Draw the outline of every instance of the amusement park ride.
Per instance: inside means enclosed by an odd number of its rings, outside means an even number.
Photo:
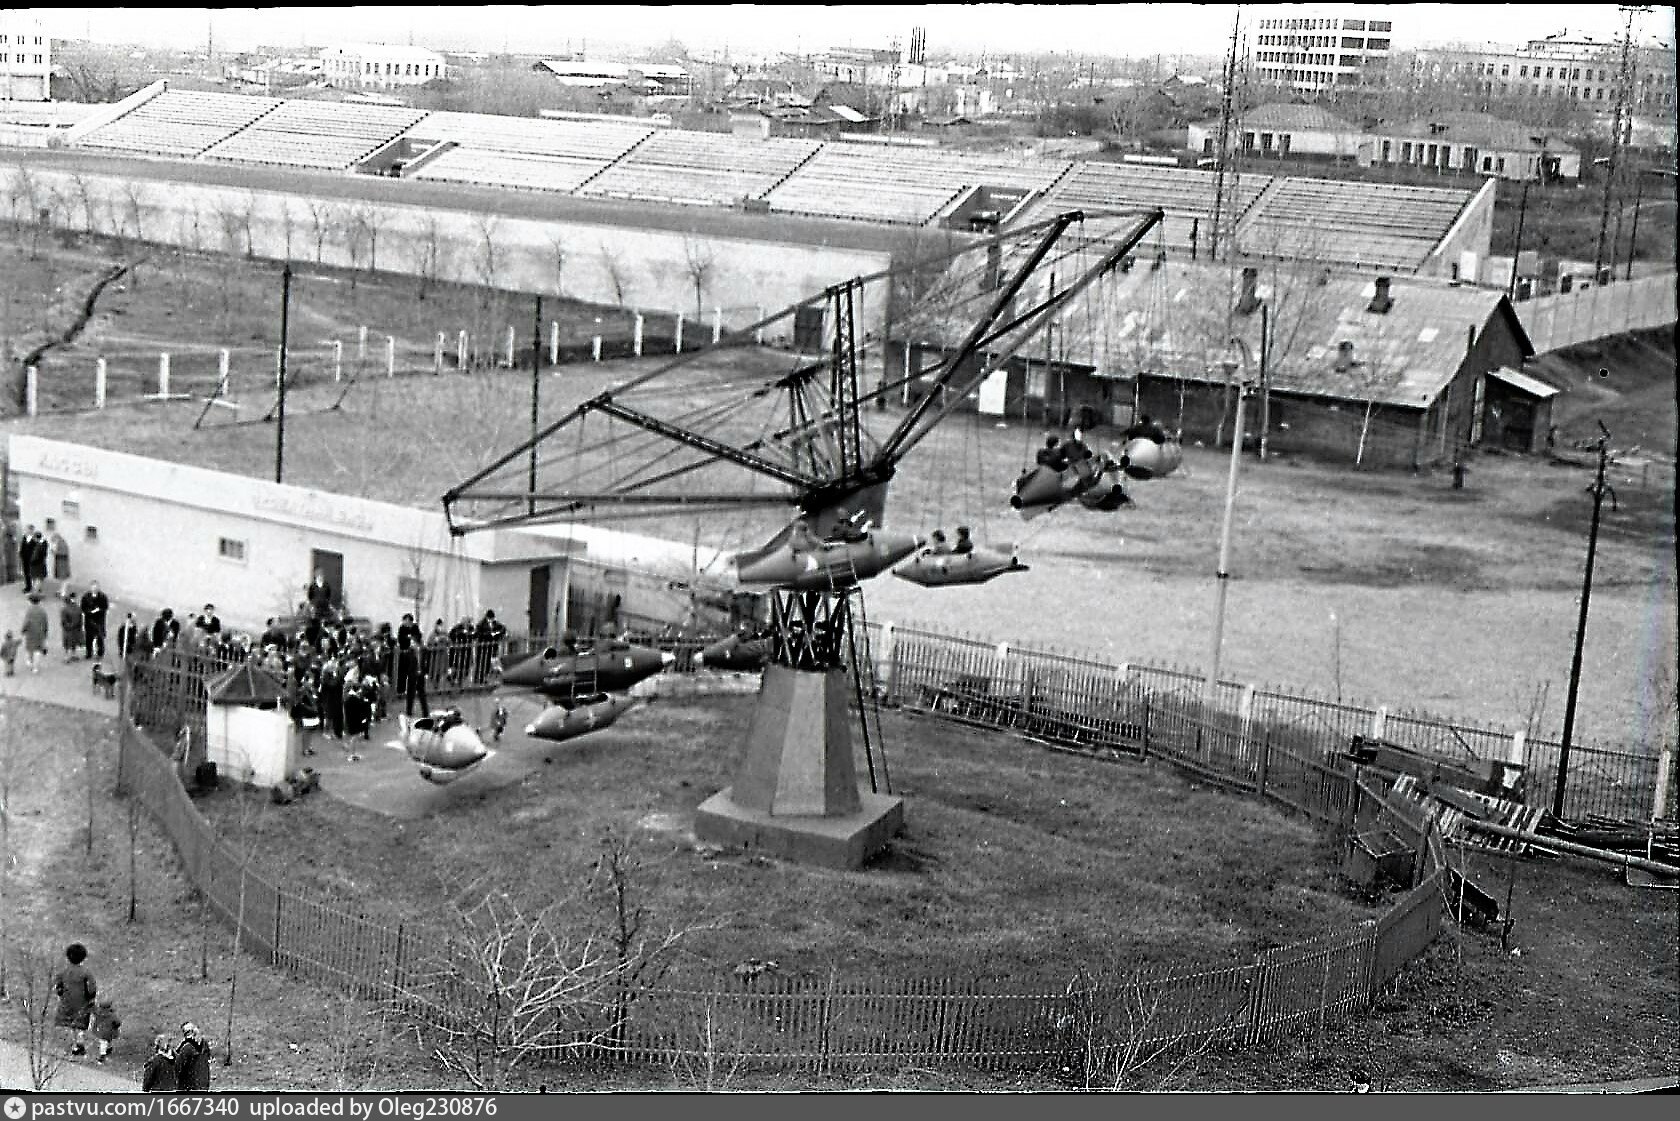
[[[1164,216],[1155,210],[1105,215],[1100,237],[1078,211],[967,244],[951,252],[848,281],[696,351],[591,396],[443,496],[444,511],[454,534],[567,520],[709,515],[743,518],[755,511],[791,509],[795,517],[761,546],[733,554],[733,570],[741,586],[768,591],[771,623],[762,638],[725,640],[701,652],[702,664],[724,668],[764,660],[764,674],[735,782],[697,808],[696,835],[836,867],[858,867],[903,825],[902,801],[892,794],[880,743],[861,583],[889,570],[927,587],[973,584],[1026,568],[1012,554],[964,539],[958,548],[930,547],[923,534],[886,527],[887,492],[901,461],[968,397],[1098,281],[1112,273]],[[1025,516],[1101,491],[1107,500],[1081,504],[1093,509],[1116,509],[1120,475],[1133,466],[1131,446],[1118,461],[1041,463],[1020,480],[1011,504]],[[893,378],[885,349],[888,335],[932,344],[941,357],[917,377]],[[565,661],[551,652],[505,672],[504,681],[543,689]],[[1164,448],[1146,439],[1135,456],[1141,477],[1166,471]],[[859,781],[847,711],[857,704],[868,780]],[[754,348],[768,330],[787,334],[794,355]],[[873,390],[861,385],[866,355],[879,347],[880,380]],[[913,382],[927,390],[898,414],[886,410]],[[857,324],[866,312],[892,330],[858,335]]]

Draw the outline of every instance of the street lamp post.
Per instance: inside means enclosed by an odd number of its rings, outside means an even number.
[[[1242,376],[1237,397],[1235,422],[1216,574],[1216,596],[1209,666],[1203,689],[1202,703],[1205,714],[1211,707],[1218,684],[1222,651],[1222,639],[1228,582],[1232,523],[1244,434],[1245,404],[1251,391],[1249,372],[1251,363],[1249,349],[1241,339],[1232,338],[1229,343],[1240,352]],[[1228,381],[1238,370],[1238,362],[1227,357],[1223,363]]]

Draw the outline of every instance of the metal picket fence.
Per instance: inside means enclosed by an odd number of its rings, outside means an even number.
[[[1425,879],[1381,920],[1295,946],[1266,950],[1244,964],[1146,974],[1067,987],[1063,992],[1011,991],[957,978],[722,978],[707,988],[638,990],[615,1031],[592,1025],[550,1059],[595,1062],[716,1063],[815,1071],[905,1066],[1074,1071],[1086,1082],[1107,1083],[1171,1051],[1263,1045],[1357,1011],[1437,936],[1441,927],[1440,869],[1425,866]],[[190,801],[177,764],[145,728],[161,713],[176,721],[195,693],[185,668],[124,684],[118,790],[138,799],[164,828],[209,913],[238,931],[244,950],[296,976],[397,1009],[423,1029],[462,1024],[475,995],[436,984],[441,933],[413,922],[393,924],[287,886],[222,837]],[[1114,734],[1183,753],[1202,749],[1201,766],[1233,772],[1250,767],[1238,732],[1198,726],[1182,698],[1141,692],[1114,709]],[[1260,754],[1250,777],[1227,776],[1326,822],[1352,823],[1359,792],[1342,774],[1281,748]],[[1015,709],[1027,728],[1089,730],[1094,721],[1065,723],[1064,705],[1096,686],[1076,674],[1044,690],[1050,704]],[[959,664],[981,668],[977,643],[957,644]],[[917,663],[897,662],[894,690],[915,679]],[[176,698],[163,696],[165,679],[173,680]]]

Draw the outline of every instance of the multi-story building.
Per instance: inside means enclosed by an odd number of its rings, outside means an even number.
[[[1614,104],[1621,58],[1621,44],[1562,34],[1516,46],[1493,44],[1424,48],[1414,53],[1413,74],[1420,79],[1449,82],[1490,97],[1533,102],[1553,102],[1559,99],[1609,113]],[[1631,50],[1633,113],[1653,117],[1674,117],[1676,110],[1676,62],[1674,46],[1640,45]]]
[[[447,63],[442,55],[423,48],[377,44],[355,44],[325,48],[321,54],[323,79],[327,85],[342,89],[381,89],[418,85],[447,77]]]
[[[1339,88],[1355,88],[1380,81],[1391,55],[1392,23],[1385,8],[1361,5],[1325,7],[1280,5],[1260,7],[1262,16],[1251,36],[1250,55],[1257,80],[1304,91],[1330,91]]]
[[[20,12],[0,9],[0,100],[47,101],[51,99],[51,41],[38,21]]]

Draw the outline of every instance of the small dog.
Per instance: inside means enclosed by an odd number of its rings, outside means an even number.
[[[106,697],[114,699],[119,676],[113,672],[107,672],[103,670],[101,664],[95,663],[91,668],[92,689],[96,694],[102,691]]]
[[[493,734],[493,740],[499,741],[502,737],[509,719],[509,713],[502,703],[498,700],[491,722],[491,727]]]

